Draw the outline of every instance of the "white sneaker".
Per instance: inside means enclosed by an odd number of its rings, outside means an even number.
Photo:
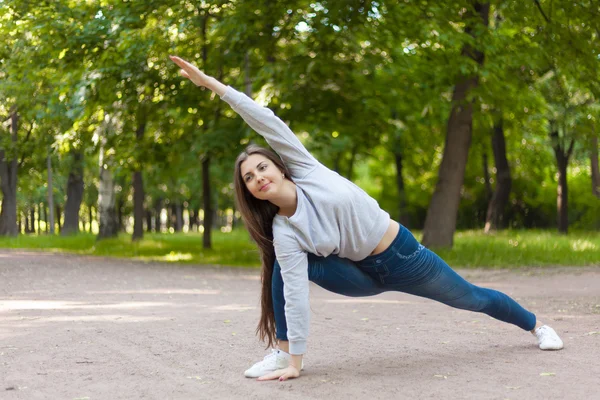
[[[256,363],[251,367],[244,372],[244,375],[249,378],[257,378],[279,369],[288,368],[291,355],[281,350],[276,349],[272,349],[271,353],[264,357],[262,361]],[[301,371],[303,368],[303,361],[302,366]]]
[[[559,350],[563,348],[563,342],[555,331],[550,326],[544,325],[535,330],[535,335],[538,340],[539,348],[542,350]]]

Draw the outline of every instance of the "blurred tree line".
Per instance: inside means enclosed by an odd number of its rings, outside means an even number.
[[[451,246],[455,229],[555,228],[564,233],[573,225],[579,229],[600,230],[600,175],[598,168],[600,72],[600,6],[592,1],[373,1],[235,0],[227,1],[149,0],[144,2],[123,0],[52,1],[0,0],[0,145],[1,235],[42,232],[70,234],[96,226],[99,238],[110,237],[129,226],[133,239],[143,238],[144,231],[203,231],[205,248],[211,246],[211,229],[228,230],[240,222],[234,208],[232,176],[234,158],[250,141],[264,143],[225,103],[181,78],[167,56],[174,53],[196,64],[199,68],[272,108],[296,133],[321,162],[364,188],[396,219],[411,228],[422,228],[427,246]]]

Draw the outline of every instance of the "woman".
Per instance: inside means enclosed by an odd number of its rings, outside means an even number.
[[[171,60],[181,68],[181,75],[219,95],[257,132],[263,136],[280,157],[268,150],[252,145],[239,155],[235,164],[236,201],[249,233],[259,246],[262,258],[262,286],[261,317],[257,332],[272,347],[276,338],[279,348],[244,372],[247,377],[257,377],[261,380],[299,378],[308,335],[309,315],[308,289],[310,280],[330,291],[350,296],[369,296],[388,291],[399,291],[436,300],[452,307],[485,313],[499,320],[511,323],[534,334],[541,350],[559,350],[564,345],[554,330],[538,321],[534,315],[501,292],[472,285],[457,274],[439,257],[418,243],[408,230],[394,221],[360,188],[318,162],[304,147],[289,128],[267,108],[260,106],[243,94],[206,75],[193,65],[180,58],[171,56]]]

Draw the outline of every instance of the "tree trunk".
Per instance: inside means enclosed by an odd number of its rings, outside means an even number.
[[[506,155],[506,147],[503,126],[503,120],[501,119],[494,125],[492,140],[492,145],[496,170],[496,188],[488,205],[486,217],[486,222],[484,230],[485,233],[506,228],[507,224],[505,213],[506,208],[508,204],[512,183],[510,167]]]
[[[183,231],[183,209],[182,205],[180,201],[177,201],[175,205],[176,228],[176,231],[179,232]]]
[[[468,91],[476,86],[476,78],[471,78],[456,85],[453,96],[454,105],[448,122],[447,133],[442,162],[440,166],[438,180],[427,214],[423,234],[423,244],[429,247],[451,247],[453,243],[453,235],[456,228],[456,222],[461,192],[471,139],[472,131],[472,103],[465,103]]]
[[[39,202],[36,206],[37,210],[37,232],[39,236],[42,232],[41,225],[41,223],[42,216],[41,209]]]
[[[84,191],[83,170],[83,155],[81,150],[73,152],[73,165],[69,174],[67,185],[67,198],[65,206],[65,211],[64,226],[61,232],[61,235],[66,235],[77,234],[79,231],[79,214]]]
[[[593,135],[592,139],[590,155],[591,164],[592,184],[592,192],[596,197],[600,198],[600,174],[598,156],[598,137]]]
[[[47,170],[48,192],[48,212],[49,210],[48,219],[47,223],[49,227],[49,233],[53,235],[55,232],[55,219],[54,210],[53,187],[53,175],[50,146],[48,149],[47,162]]]
[[[162,223],[161,219],[162,205],[162,201],[158,198],[155,203],[155,232],[160,233],[162,232]]]
[[[200,207],[195,207],[194,210],[194,217],[195,231],[199,232],[200,230],[201,221],[200,216]]]
[[[143,232],[144,209],[144,196],[145,198],[142,173],[141,168],[142,157],[138,157],[137,162],[139,165],[137,170],[133,172],[133,182],[134,222],[132,240],[138,240],[143,238],[144,230]],[[142,148],[142,143],[146,125],[146,118],[144,106],[140,104],[140,109],[138,116],[139,125],[136,131],[136,139],[138,150]]]
[[[236,209],[234,205],[233,208],[233,212],[231,225],[232,231],[237,228],[238,222],[236,216]]]
[[[194,210],[194,216],[195,214],[194,221],[195,221],[196,231],[198,231],[199,233],[200,227],[200,207],[195,207]]]
[[[133,186],[133,197],[134,207],[133,211],[134,217],[134,224],[133,229],[132,240],[136,240],[143,239],[144,204],[144,191],[142,173],[141,171],[134,171],[133,174],[132,184]]]
[[[558,230],[560,233],[567,234],[568,232],[568,196],[567,171],[567,162],[561,162],[558,166],[558,175],[557,198],[558,224]]]
[[[124,232],[122,231],[126,231],[126,226],[125,217],[123,212],[123,208],[125,204],[125,200],[122,195],[117,198],[116,206],[117,212],[117,222],[118,230]]]
[[[442,162],[440,167],[438,180],[427,214],[423,234],[423,244],[429,247],[451,247],[453,243],[453,237],[456,227],[457,214],[460,201],[460,197],[472,134],[472,117],[473,103],[468,98],[469,92],[478,85],[478,76],[465,77],[455,85],[452,98],[452,108],[447,127],[447,132]],[[481,20],[483,26],[487,27],[489,20],[489,3],[474,2],[474,8]],[[465,44],[462,53],[482,65],[484,58],[483,53]],[[475,38],[478,29],[468,23],[464,31]],[[470,12],[466,12],[467,16],[471,17]]]
[[[190,207],[188,210],[189,216],[189,227],[188,231],[191,232],[195,231],[194,230],[195,220],[195,211],[194,209]]]
[[[46,231],[45,229],[46,234],[49,234],[50,232],[50,227],[48,219],[48,209],[45,203],[42,204],[45,224],[46,226]]]
[[[561,142],[559,135],[558,130],[552,130],[550,134],[557,163],[558,176],[557,195],[557,220],[559,233],[567,234],[569,225],[568,218],[568,195],[567,172],[568,163],[573,150],[575,140],[571,139],[568,149],[565,149],[565,144]]]
[[[91,233],[92,233],[93,212],[93,207],[90,205],[89,204],[88,211],[88,215],[89,221],[88,232]]]
[[[99,163],[100,169],[100,175],[99,190],[97,212],[99,227],[99,231],[97,239],[101,239],[115,237],[118,235],[118,225],[115,204],[115,193],[114,182],[112,174],[107,167],[104,151],[104,143],[100,149]]]
[[[207,152],[202,159],[202,186],[203,196],[204,218],[203,249],[212,249],[212,241],[211,237],[212,231],[213,214],[210,178],[210,174],[211,152]],[[202,45],[202,54],[203,66],[207,66],[208,51],[207,30],[207,23],[209,16],[208,9],[204,15],[201,31]],[[214,119],[213,130],[217,126],[220,116],[220,106],[217,102]],[[218,80],[222,81],[223,69],[220,65],[218,75]],[[247,85],[246,90],[251,91],[251,85]],[[204,130],[208,129],[208,125],[204,124]],[[250,79],[248,70],[247,79]],[[249,58],[247,65],[249,69]]]
[[[210,170],[210,156],[206,155],[202,161],[202,172],[203,194],[204,223],[203,242],[203,249],[212,249],[211,236],[213,214],[211,200]]]
[[[396,169],[396,181],[398,193],[399,219],[400,224],[406,227],[410,227],[410,217],[407,211],[407,205],[405,185],[403,177],[403,157],[401,152],[398,149],[394,154]]]
[[[17,197],[16,199],[18,177],[17,173],[18,169],[18,165],[16,152],[8,152],[13,154],[11,160],[6,160],[6,154],[5,149],[0,149],[0,189],[3,195],[2,201],[2,205],[0,213],[0,235],[5,236],[15,236],[20,232],[17,223]],[[10,116],[11,124],[11,141],[15,151],[17,146],[17,137],[19,117],[17,112],[16,107],[12,107]]]
[[[23,214],[22,212],[24,219],[24,223],[23,228],[24,226],[23,232],[24,234],[28,234],[30,233],[29,216],[28,212],[26,210]],[[19,232],[21,232],[20,229]]]
[[[191,227],[190,229],[191,223],[191,211],[189,207],[189,203],[185,201],[182,204],[182,229],[186,232],[191,232]],[[186,221],[185,215],[187,209],[188,218],[187,219],[187,224]],[[186,227],[187,225],[187,229],[186,231]]]
[[[173,202],[171,205],[170,210],[171,226],[173,227],[173,231],[175,232],[179,232],[179,228],[177,219],[177,215],[176,204]]]
[[[403,143],[402,138],[403,130],[398,128],[393,137],[392,148],[396,169],[396,182],[398,194],[398,210],[399,214],[398,219],[399,223],[406,227],[411,227],[411,216],[410,216],[407,209],[407,197],[403,173],[404,162],[403,151]],[[392,120],[398,120],[398,111],[395,109],[391,109],[391,116]]]
[[[175,206],[172,202],[171,204],[167,209],[169,213],[169,218],[168,216],[169,224],[169,232],[173,227],[173,232],[177,232],[174,230],[177,229],[177,219],[175,216]]]
[[[172,227],[174,226],[173,221],[173,217],[172,206],[170,205],[166,205],[165,209],[166,213],[166,228],[167,232],[170,232]]]
[[[35,205],[34,205],[30,208],[29,213],[30,211],[30,232],[35,234],[36,233],[35,226]]]
[[[486,201],[487,202],[489,203],[493,195],[489,170],[489,165],[487,152],[485,149],[482,154],[482,163],[484,182]]]
[[[219,219],[219,192],[215,192],[214,201],[212,204],[212,228],[218,230],[219,230],[222,225],[221,226],[221,222]]]
[[[60,206],[61,205],[55,205],[56,220],[58,224],[59,233],[60,232],[62,232],[63,228],[63,224],[62,226],[63,221],[61,221],[61,218],[62,210]]]
[[[145,212],[146,226],[146,232],[150,233],[153,231],[152,226],[152,221],[153,221],[151,209],[147,209]]]

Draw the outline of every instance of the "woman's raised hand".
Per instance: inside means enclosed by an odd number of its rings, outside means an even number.
[[[210,77],[201,71],[194,65],[179,57],[175,56],[169,56],[171,60],[181,68],[180,73],[183,77],[187,78],[191,81],[197,86],[202,86],[207,87],[209,83]]]
[[[224,95],[227,89],[227,87],[216,79],[205,74],[192,64],[176,56],[169,56],[171,60],[181,68],[180,72],[183,77],[187,78],[197,86],[205,87],[211,90],[220,96]]]

